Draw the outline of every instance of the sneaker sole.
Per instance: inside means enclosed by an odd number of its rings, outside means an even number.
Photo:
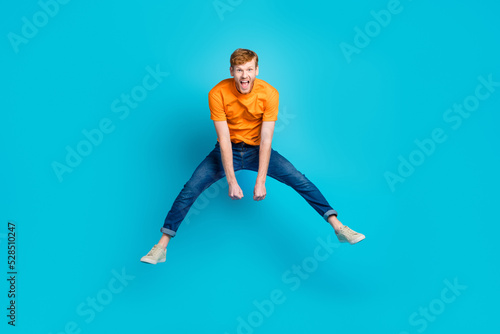
[[[341,243],[350,243],[352,245],[357,243],[365,239],[365,237],[366,236],[362,235],[357,238],[351,241],[347,241],[349,240],[343,238],[338,240]]]
[[[141,258],[140,262],[156,265],[154,264],[166,262],[166,259],[161,259],[157,261],[152,260],[148,259]]]
[[[366,236],[362,235],[361,236],[349,242],[352,245],[357,243],[365,239],[365,237]]]

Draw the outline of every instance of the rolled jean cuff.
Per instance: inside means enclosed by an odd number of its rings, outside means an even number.
[[[171,236],[172,237],[174,237],[176,234],[176,232],[172,230],[168,229],[164,227],[162,227],[160,231],[163,233],[164,233]]]
[[[323,218],[327,221],[328,221],[328,217],[331,215],[335,215],[336,216],[338,215],[337,211],[332,209],[333,210],[328,210],[323,216]]]

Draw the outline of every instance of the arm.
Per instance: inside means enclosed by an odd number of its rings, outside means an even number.
[[[267,174],[269,163],[271,151],[271,146],[275,123],[275,121],[263,121],[261,129],[261,138],[259,154],[259,166],[257,178],[256,183],[254,190],[254,195],[253,199],[257,201],[263,200],[266,195],[265,182]]]
[[[237,182],[234,171],[233,162],[232,143],[231,145],[229,129],[226,121],[214,121],[214,125],[218,136],[221,150],[222,161],[224,170],[229,187],[229,196],[232,199],[241,199],[243,195],[242,191]]]

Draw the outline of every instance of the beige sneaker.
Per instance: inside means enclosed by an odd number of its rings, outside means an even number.
[[[343,243],[344,242],[349,242],[351,245],[356,243],[364,239],[365,239],[365,235],[362,234],[354,231],[348,227],[346,226],[342,226],[339,231],[340,232],[335,232],[337,236],[339,241]]]
[[[141,262],[143,262],[153,264],[161,263],[166,261],[166,249],[163,249],[161,246],[155,245],[153,247],[147,255],[141,258]]]

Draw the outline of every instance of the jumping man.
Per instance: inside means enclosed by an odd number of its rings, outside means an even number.
[[[175,236],[180,225],[192,205],[201,193],[219,179],[226,177],[229,188],[229,197],[235,201],[244,197],[235,175],[235,171],[245,169],[257,172],[257,177],[253,197],[256,202],[266,198],[265,180],[267,175],[291,187],[305,199],[333,228],[339,241],[354,244],[364,239],[364,235],[356,232],[341,223],[337,218],[337,212],[332,208],[316,186],[286,159],[271,147],[275,123],[278,113],[279,95],[277,90],[265,81],[256,78],[259,72],[257,53],[247,49],[238,49],[230,56],[230,73],[232,77],[219,82],[209,93],[209,107],[217,136],[217,141],[214,148],[198,166],[175,200],[161,229],[162,235],[159,241],[141,261],[153,264],[166,261],[166,248],[171,238]]]

